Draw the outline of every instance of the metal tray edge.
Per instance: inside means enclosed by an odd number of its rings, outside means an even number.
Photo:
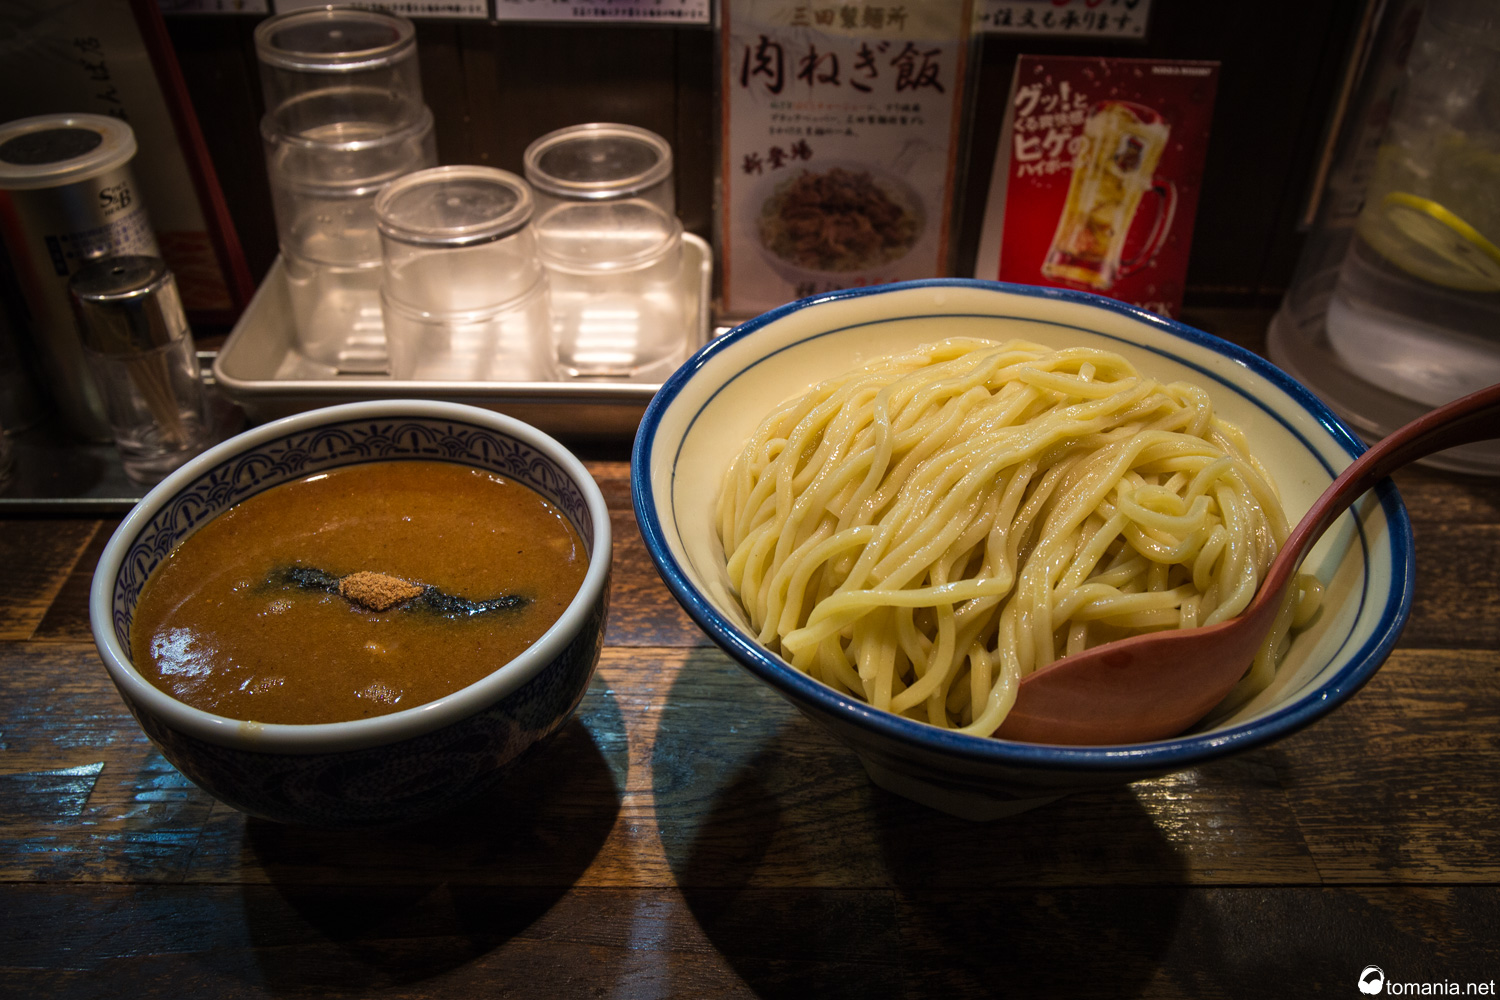
[[[282,261],[278,257],[213,361],[212,376],[222,393],[243,409],[252,424],[325,405],[367,399],[418,398],[454,400],[504,412],[561,436],[613,437],[633,434],[646,406],[660,387],[661,382],[587,381],[527,382],[482,381],[468,382],[414,381],[375,377],[281,379],[246,376],[240,356],[266,334],[264,317],[274,281],[283,280]],[[695,350],[714,334],[710,316],[713,260],[708,242],[691,233],[684,234],[684,244],[697,252],[697,336],[688,349]]]

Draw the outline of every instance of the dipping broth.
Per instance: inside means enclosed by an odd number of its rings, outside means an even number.
[[[488,471],[444,462],[394,461],[349,466],[278,486],[238,503],[184,541],[151,575],[137,604],[131,635],[133,662],[151,683],[191,706],[230,718],[267,723],[326,723],[382,715],[433,701],[485,677],[532,645],[561,616],[584,580],[589,557],[577,532],[557,508],[530,488]]]

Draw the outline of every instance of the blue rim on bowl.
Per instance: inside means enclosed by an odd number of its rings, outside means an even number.
[[[418,736],[458,721],[518,690],[564,650],[608,583],[611,543],[609,514],[602,492],[579,460],[551,437],[515,418],[464,404],[416,400],[353,402],[296,414],[263,424],[209,449],[167,476],[130,512],[109,541],[95,571],[90,597],[91,626],[105,666],[116,684],[133,700],[184,734],[221,746],[288,754],[307,754],[358,750]],[[494,451],[506,437],[531,455],[517,479],[544,477],[591,548],[585,579],[559,619],[531,646],[481,679],[442,698],[385,715],[343,722],[301,725],[252,723],[220,716],[184,704],[151,684],[133,666],[124,636],[128,634],[128,614],[121,621],[122,569],[131,558],[141,559],[136,589],[173,544],[227,505],[225,491],[232,490],[236,501],[295,477],[311,447],[330,440],[347,452],[336,465],[381,459],[379,433],[357,443],[351,430],[375,423],[401,435],[403,417],[414,425],[429,423],[474,431],[472,446]],[[463,462],[460,434],[432,440],[426,454],[409,456]],[[214,471],[239,454],[284,445],[283,463],[258,454],[218,478]],[[162,545],[141,545],[155,524]]]
[[[777,690],[836,720],[872,734],[920,742],[927,749],[957,760],[1066,774],[1167,772],[1285,737],[1316,720],[1350,697],[1371,677],[1390,653],[1409,615],[1414,582],[1411,525],[1397,490],[1388,481],[1375,490],[1388,533],[1380,542],[1389,551],[1392,579],[1376,628],[1351,651],[1338,650],[1344,664],[1337,672],[1291,702],[1245,723],[1150,743],[1096,747],[1031,744],[965,735],[874,709],[797,671],[723,616],[700,594],[674,553],[656,507],[672,505],[672,495],[658,497],[651,470],[658,459],[656,437],[664,416],[692,379],[713,360],[776,321],[822,304],[907,289],[980,289],[1077,304],[1112,312],[1229,359],[1275,386],[1307,412],[1351,460],[1366,449],[1358,437],[1307,389],[1258,355],[1206,333],[1123,303],[1084,292],[959,278],[917,280],[834,292],[792,302],[741,324],[700,349],[667,380],[647,408],[633,446],[631,480],[635,512],[645,543],[667,586],[695,622],[738,663]],[[1174,358],[1265,409],[1294,434],[1301,435],[1282,418],[1240,388],[1187,359]],[[1371,543],[1361,523],[1357,541],[1368,555]],[[839,331],[823,330],[795,342],[804,343]],[[1339,471],[1320,459],[1330,479]],[[667,478],[668,490],[675,488],[675,476]]]

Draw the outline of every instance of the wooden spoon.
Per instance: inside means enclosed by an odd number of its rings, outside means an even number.
[[[1103,645],[1058,660],[1020,680],[1016,703],[995,735],[1008,740],[1069,745],[1121,744],[1170,738],[1199,721],[1225,697],[1243,675],[1273,623],[1286,589],[1303,557],[1329,525],[1357,499],[1399,467],[1449,447],[1500,437],[1500,387],[1498,383],[1429,412],[1380,440],[1344,470],[1292,530],[1271,565],[1254,599],[1239,616],[1213,626],[1151,633]]]

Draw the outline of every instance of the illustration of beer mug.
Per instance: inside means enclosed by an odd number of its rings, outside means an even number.
[[[1149,263],[1159,251],[1170,228],[1176,205],[1176,188],[1169,182],[1157,183],[1153,176],[1171,130],[1161,116],[1150,108],[1126,101],[1104,101],[1091,108],[1083,130],[1085,141],[1076,158],[1067,198],[1041,272],[1049,278],[1081,284],[1100,291],[1110,289],[1118,278],[1128,275]],[[1139,251],[1125,261],[1121,259],[1140,205],[1148,192],[1156,195],[1157,210],[1152,225]]]

